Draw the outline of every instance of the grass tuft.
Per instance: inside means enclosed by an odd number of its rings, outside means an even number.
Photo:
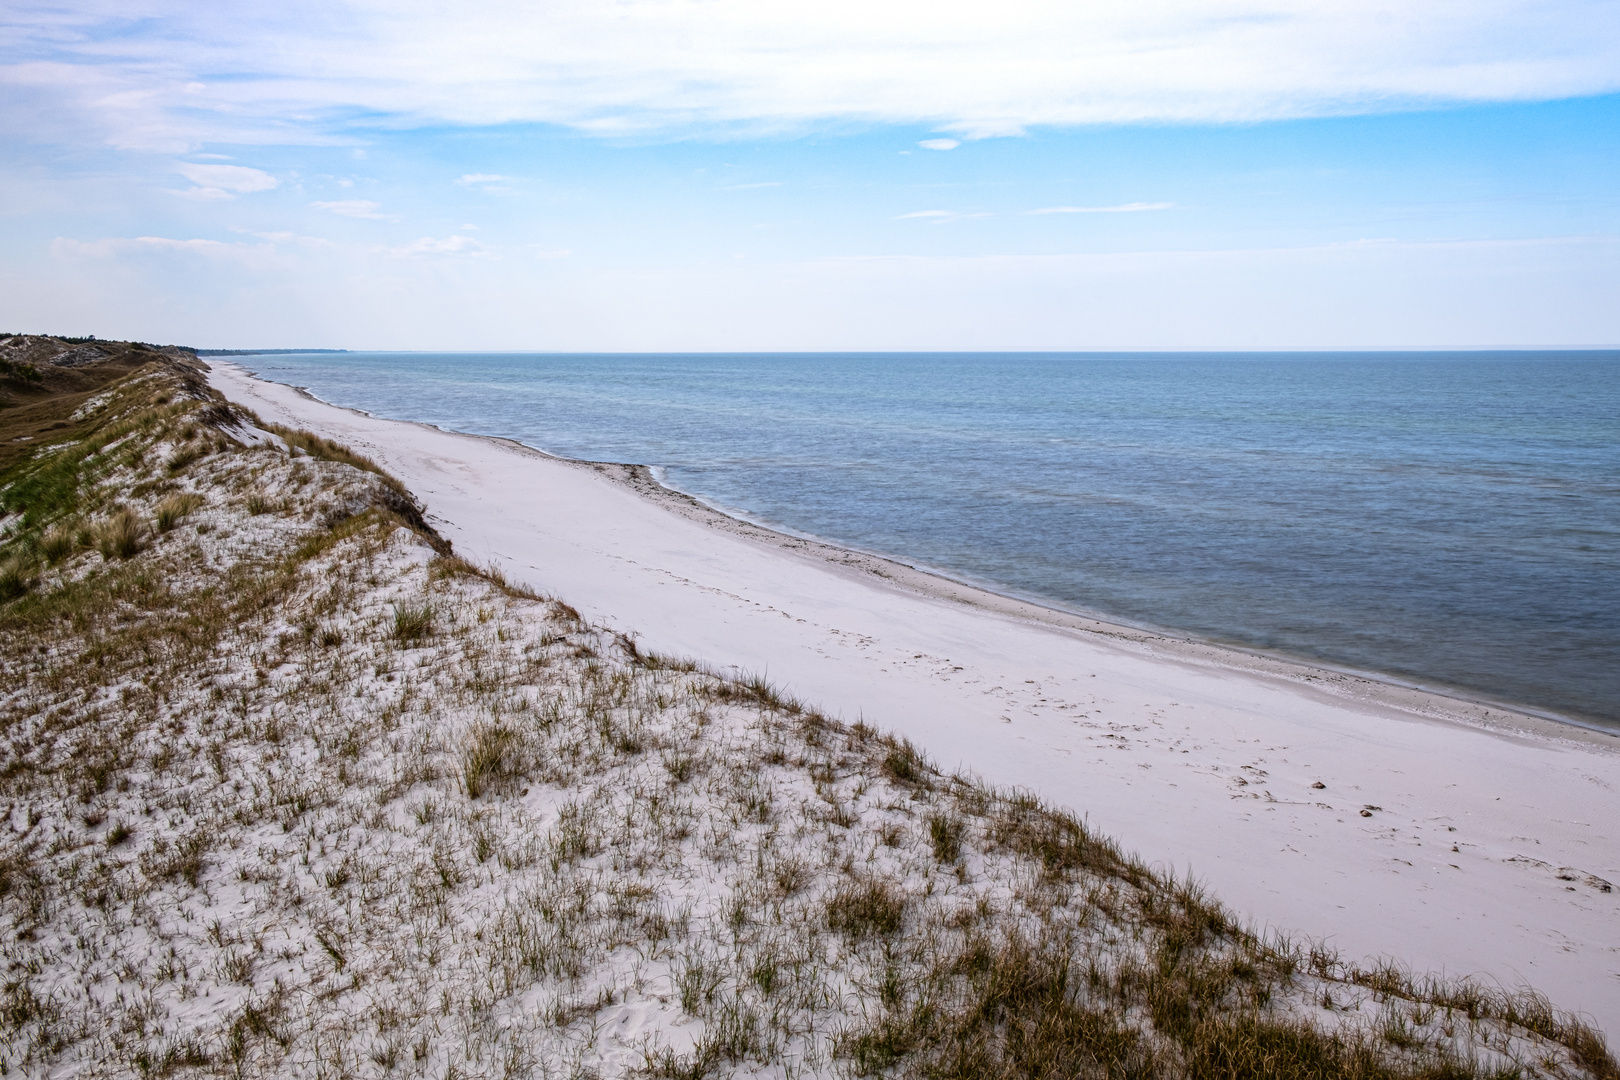
[[[76,539],[76,527],[69,523],[60,522],[53,525],[42,534],[39,543],[39,550],[49,563],[55,564],[73,553],[77,546]]]
[[[36,582],[36,576],[30,563],[20,552],[0,560],[0,601],[10,600],[21,596],[30,590]]]
[[[470,731],[462,752],[462,776],[464,788],[469,798],[477,799],[493,785],[516,774],[518,763],[514,760],[517,741],[516,731],[499,722],[476,724]]]
[[[840,887],[827,903],[827,923],[829,928],[856,940],[876,936],[888,936],[898,933],[903,924],[907,900],[894,884],[880,878],[866,878]]]
[[[882,765],[882,772],[894,781],[909,785],[925,785],[929,784],[931,770],[921,754],[909,741],[899,740],[885,755]]]
[[[427,602],[414,605],[396,605],[394,609],[393,636],[395,640],[404,644],[417,644],[432,636],[434,629],[435,613],[431,604]]]
[[[145,525],[133,511],[127,508],[119,510],[99,525],[95,531],[95,542],[102,555],[109,560],[115,559],[126,560],[138,553],[146,546],[147,532]]]
[[[954,864],[960,856],[962,836],[964,824],[960,818],[949,814],[937,813],[930,816],[928,824],[930,842],[935,859],[946,864]]]
[[[160,533],[166,533],[205,502],[200,494],[189,492],[182,492],[166,497],[157,505],[154,518],[157,529]]]

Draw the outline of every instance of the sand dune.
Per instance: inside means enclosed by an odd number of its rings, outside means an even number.
[[[756,673],[843,719],[861,718],[914,740],[945,768],[964,768],[997,785],[1025,787],[1074,810],[1151,860],[1199,875],[1229,904],[1263,925],[1323,937],[1350,956],[1390,954],[1415,967],[1539,987],[1563,1007],[1588,1013],[1606,1033],[1620,1032],[1620,931],[1620,786],[1620,739],[1504,711],[1041,611],[874,560],[742,526],[647,488],[642,474],[563,462],[512,444],[361,415],[215,362],[212,384],[267,420],[312,429],[374,457],[426,503],[430,522],[466,557],[565,599],[592,619],[638,636],[642,645]]]

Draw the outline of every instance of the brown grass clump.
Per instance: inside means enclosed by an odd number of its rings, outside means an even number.
[[[511,776],[516,770],[515,752],[518,735],[511,728],[498,722],[477,725],[469,733],[462,755],[462,778],[465,791],[470,798],[476,799],[493,785]]]
[[[165,469],[172,474],[178,474],[205,455],[207,446],[189,445],[176,450],[167,460]]]
[[[433,634],[435,611],[430,603],[423,602],[419,604],[396,606],[394,610],[393,629],[393,636],[395,640],[408,645],[418,644]]]
[[[24,594],[32,588],[36,580],[32,566],[20,552],[0,560],[0,601],[11,600]]]
[[[124,560],[132,557],[144,548],[147,540],[147,530],[140,518],[128,508],[117,511],[95,529],[95,542],[102,555],[109,560],[115,559]]]
[[[960,856],[962,835],[964,824],[960,818],[952,814],[944,813],[937,813],[929,816],[928,827],[931,846],[936,860],[946,864],[954,864]]]
[[[404,491],[397,480],[387,473],[372,459],[356,452],[350,448],[305,430],[289,428],[278,424],[271,423],[260,425],[265,429],[278,435],[290,445],[317,459],[339,462],[375,475],[394,488]]]
[[[191,492],[182,492],[167,497],[158,504],[154,517],[157,528],[160,533],[166,533],[205,502],[201,495]]]
[[[77,548],[75,527],[65,522],[60,522],[53,525],[42,534],[39,543],[40,553],[52,564],[59,562],[71,554]]]
[[[907,899],[890,883],[876,877],[842,886],[827,903],[827,923],[829,928],[855,939],[893,935],[902,928]]]

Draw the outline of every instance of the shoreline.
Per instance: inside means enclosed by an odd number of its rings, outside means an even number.
[[[1620,746],[1620,729],[1594,720],[1485,697],[1462,687],[1420,685],[1398,675],[1337,665],[1327,661],[1206,639],[1170,628],[1139,626],[1063,607],[1054,602],[998,591],[990,586],[961,580],[938,568],[921,568],[892,557],[757,522],[665,483],[656,476],[654,466],[572,458],[529,445],[511,437],[464,432],[423,421],[380,416],[359,408],[327,401],[303,386],[267,379],[232,358],[215,357],[215,362],[237,368],[251,379],[287,387],[310,401],[378,421],[418,426],[452,437],[486,441],[599,475],[649,501],[694,522],[755,542],[924,596],[1080,634],[1097,635],[1146,647],[1167,659],[1229,668],[1249,675],[1285,680],[1318,691],[1437,719],[1510,732],[1527,732],[1550,738],[1565,738],[1611,747]]]
[[[703,661],[730,673],[764,678],[782,692],[845,722],[860,721],[911,741],[947,772],[960,771],[1001,790],[1025,790],[1074,813],[1155,867],[1201,882],[1259,932],[1303,933],[1353,957],[1397,956],[1415,968],[1538,988],[1620,1032],[1620,754],[1615,737],[1560,722],[1057,612],[875,557],[746,523],[657,483],[650,469],[574,462],[510,440],[450,432],[430,424],[381,419],[218,363],[209,382],[266,420],[315,431],[377,461],[423,501],[428,519],[462,557],[573,605],[590,622],[630,636],[644,650]]]
[[[1208,639],[1167,628],[1138,626],[959,579],[938,568],[922,568],[892,557],[755,522],[660,481],[650,466],[568,458],[498,436],[481,436],[428,425],[448,434],[503,442],[565,464],[592,470],[691,520],[796,554],[879,579],[893,586],[966,606],[1086,634],[1095,634],[1160,650],[1174,659],[1215,664],[1251,674],[1316,684],[1323,689],[1427,715],[1439,715],[1462,722],[1557,737],[1594,736],[1599,745],[1620,745],[1620,730],[1592,720],[1474,695],[1464,688],[1426,686],[1390,674],[1334,665],[1328,662]]]

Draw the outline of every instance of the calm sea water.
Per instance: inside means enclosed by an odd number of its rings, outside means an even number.
[[[357,353],[245,357],[248,367],[337,403],[472,433],[502,435],[565,456],[657,465],[673,486],[768,523],[938,568],[959,577],[1108,617],[1390,674],[1620,726],[1620,352],[1459,354],[1232,354],[514,355]]]

